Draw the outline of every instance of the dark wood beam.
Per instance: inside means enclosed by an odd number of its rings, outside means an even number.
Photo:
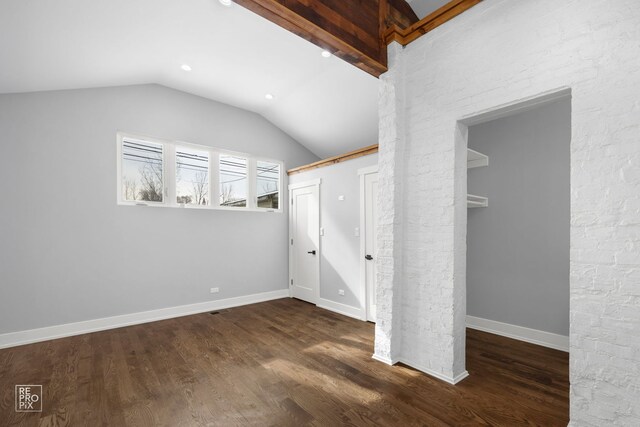
[[[394,25],[402,29],[409,27],[419,21],[419,19],[409,4],[404,0],[387,0],[388,5],[387,9],[384,13],[385,17],[385,24],[381,31],[383,31]]]
[[[235,0],[236,3],[279,25],[376,77],[387,71],[387,45],[393,41],[405,45],[457,16],[483,0],[453,0],[420,21],[406,0]]]
[[[419,21],[405,28],[396,25],[392,25],[383,33],[383,38],[387,44],[395,41],[404,46],[410,43],[423,35],[454,18],[482,1],[483,0],[453,0],[448,3]]]
[[[389,24],[402,28],[416,22],[417,18],[405,0],[234,0],[240,5],[298,35],[376,77],[387,70],[386,44],[382,36]]]

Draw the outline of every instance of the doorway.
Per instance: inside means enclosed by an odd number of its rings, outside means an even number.
[[[560,94],[555,98],[513,111],[509,114],[474,124],[468,128],[468,196],[466,277],[467,285],[467,327],[564,351],[569,350],[569,267],[571,99],[569,94]]]
[[[319,301],[319,262],[320,256],[319,233],[319,181],[313,181],[289,186],[291,203],[290,216],[290,288],[292,297],[315,304]]]

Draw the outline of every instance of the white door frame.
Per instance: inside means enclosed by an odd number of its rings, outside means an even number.
[[[361,312],[361,320],[367,321],[368,315],[368,304],[366,284],[366,261],[365,259],[366,253],[366,193],[365,176],[369,174],[378,173],[378,164],[363,168],[357,170],[360,180],[360,259],[359,263],[360,267],[360,299],[363,305]]]
[[[289,297],[293,298],[293,243],[293,211],[292,207],[293,203],[293,190],[303,188],[315,186],[317,188],[318,200],[318,217],[319,225],[321,224],[320,193],[321,178],[316,179],[294,184],[288,184],[289,200],[288,204],[289,218],[289,282],[288,280]],[[318,304],[320,300],[320,257],[322,252],[321,249],[320,231],[319,227],[317,231],[318,235],[318,255],[316,258],[316,274],[318,278],[318,285],[314,291],[314,304]]]

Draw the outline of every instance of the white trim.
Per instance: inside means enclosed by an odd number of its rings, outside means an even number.
[[[454,385],[458,383],[469,376],[469,374],[466,370],[454,377],[450,377],[439,372],[423,366],[408,359],[400,357],[397,361],[416,369],[436,378],[452,385]]]
[[[571,97],[571,87],[561,87],[527,97],[523,98],[516,101],[504,104],[464,116],[459,121],[467,126],[471,126],[483,123],[517,114],[567,98]]]
[[[318,179],[315,179],[302,182],[288,185],[288,189],[291,190],[307,187],[315,185],[320,185],[322,181],[319,177]]]
[[[210,206],[213,208],[220,209],[220,182],[219,163],[219,159],[220,153],[216,152],[211,152],[209,156],[209,167],[210,199]]]
[[[176,204],[170,205],[161,204],[161,202],[146,202],[141,201],[137,202],[124,202],[118,203],[119,206],[126,207],[138,207],[161,208],[170,208],[175,209],[175,208],[187,210],[199,210],[222,211],[245,212],[250,212],[257,213],[255,212],[272,213],[283,213],[283,209],[261,208],[233,207],[229,206],[209,206],[187,205]]]
[[[360,320],[365,320],[363,317],[363,309],[340,303],[333,301],[327,299],[319,298],[318,302],[317,307],[325,309],[342,315]]]
[[[471,316],[467,316],[466,327],[526,342],[562,351],[569,352],[569,337],[561,335],[500,322]]]
[[[381,362],[390,366],[392,366],[397,362],[385,357],[381,356],[378,355],[374,353],[372,356],[372,359]]]
[[[256,160],[250,157],[246,157],[247,167],[247,180],[248,178],[247,190],[246,207],[251,210],[257,209],[257,184],[256,180],[257,176],[257,169],[256,171],[257,164]]]
[[[360,175],[364,175],[378,172],[378,165],[376,164],[377,165],[373,165],[366,167],[361,168],[357,170],[357,174]]]
[[[217,310],[289,297],[287,289],[280,290],[218,300],[159,309],[104,318],[15,332],[0,334],[0,348],[4,348],[88,333],[145,323]]]
[[[293,211],[292,207],[293,203],[293,192],[291,186],[292,185],[288,185],[288,198],[287,202],[288,222],[288,282],[289,298],[293,297],[293,230]]]
[[[401,357],[393,360],[373,353],[372,358],[373,359],[391,366],[395,365],[397,363],[402,363],[408,366],[418,370],[426,374],[448,383],[452,385],[455,385],[469,376],[469,374],[466,370],[454,377],[450,377],[438,372],[420,365],[409,360]]]

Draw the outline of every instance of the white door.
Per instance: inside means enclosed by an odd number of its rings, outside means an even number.
[[[313,303],[317,303],[319,281],[319,187],[316,183],[308,186],[293,188],[291,192],[291,222],[290,227],[291,237],[291,295],[296,298]]]
[[[378,223],[377,219],[378,199],[378,173],[370,173],[364,175],[365,205],[365,213],[364,217],[365,223],[365,270],[366,302],[366,317],[368,321],[376,322],[376,282],[377,270],[376,266],[377,242],[377,227]]]

